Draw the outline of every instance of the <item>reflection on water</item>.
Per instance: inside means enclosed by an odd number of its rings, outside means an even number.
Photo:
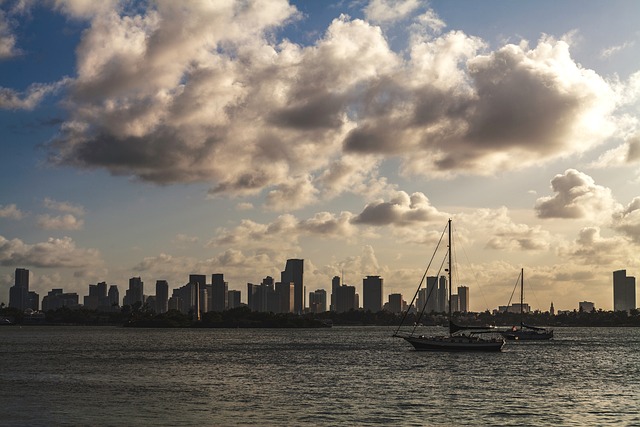
[[[0,382],[3,391],[0,419],[1,425],[196,425],[506,425],[640,425],[640,328],[557,328],[554,341],[507,343],[502,353],[434,353],[413,351],[404,340],[391,338],[393,329],[379,327],[339,327],[317,330],[250,329],[196,330],[99,328],[85,327],[7,327],[0,329]],[[436,332],[437,328],[425,328],[425,333]]]

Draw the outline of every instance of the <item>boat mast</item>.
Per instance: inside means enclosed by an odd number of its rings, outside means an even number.
[[[449,322],[453,321],[452,320],[452,313],[451,311],[452,307],[452,303],[451,299],[452,295],[452,259],[451,255],[452,251],[451,249],[452,245],[452,235],[451,224],[452,222],[450,218],[448,221],[448,268],[449,290]]]
[[[524,312],[523,309],[523,272],[523,268],[521,268],[521,297],[520,301],[521,313],[521,323],[522,321]]]

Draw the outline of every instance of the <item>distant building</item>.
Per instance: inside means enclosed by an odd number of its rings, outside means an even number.
[[[280,282],[288,284],[293,282],[294,288],[293,312],[297,314],[303,313],[304,282],[303,278],[304,274],[304,259],[288,259],[286,262],[285,270],[281,272],[281,278]]]
[[[368,276],[363,279],[363,311],[370,311],[376,313],[382,310],[383,298],[383,279],[379,276]]]
[[[446,276],[440,276],[438,286],[437,299],[436,312],[448,312],[448,291],[447,280]]]
[[[358,299],[355,286],[349,286],[345,284],[341,286],[337,289],[336,308],[336,312],[340,313],[358,309]]]
[[[555,315],[555,311],[554,307],[553,302],[551,302],[550,309],[549,311],[552,316]]]
[[[230,309],[237,308],[241,306],[241,291],[235,290],[229,290],[228,293],[228,308]]]
[[[626,275],[626,270],[613,271],[613,300],[614,311],[629,311],[636,308],[636,289],[635,277]]]
[[[332,280],[331,290],[330,311],[337,311],[336,305],[337,299],[338,289],[340,288],[341,284],[341,278],[338,276],[334,276]]]
[[[167,280],[156,280],[156,299],[155,303],[156,303],[155,309],[156,313],[160,314],[168,312],[168,302],[169,286]]]
[[[110,307],[112,307],[112,310],[117,310],[120,306],[120,302],[119,291],[117,285],[111,285],[109,288],[107,297],[108,297]]]
[[[10,289],[9,307],[17,308],[23,311],[27,309],[31,309],[35,311],[39,311],[39,295],[33,291],[29,291],[29,270],[22,268],[16,268],[14,284]]]
[[[388,297],[388,310],[392,313],[397,314],[402,313],[403,309],[403,302],[402,295],[398,293],[394,294],[390,294]]]
[[[451,302],[451,311],[454,312],[460,312],[459,295],[455,294],[452,294],[450,304]]]
[[[75,308],[79,306],[79,298],[77,293],[64,293],[63,289],[53,289],[42,299],[42,311],[56,310],[63,307]]]
[[[327,309],[327,292],[323,289],[318,289],[315,291],[309,293],[309,311],[312,313],[324,313]]]
[[[275,285],[275,290],[278,300],[278,307],[276,312],[283,313],[290,313],[294,312],[295,308],[295,282],[289,282],[286,283],[282,282],[277,282]]]
[[[587,313],[592,313],[590,312],[595,311],[595,305],[593,302],[583,301],[584,302],[579,302],[579,311]]]
[[[211,311],[221,312],[227,309],[228,301],[227,302],[228,294],[228,283],[224,279],[224,275],[220,273],[212,274],[211,299]]]
[[[129,305],[131,306],[139,302],[142,304],[144,303],[144,295],[143,282],[140,277],[132,277],[129,281],[129,289],[126,291],[123,303],[123,305]]]
[[[459,311],[465,313],[469,312],[469,288],[466,286],[461,286],[458,287],[458,291]]]
[[[521,313],[521,304],[519,303],[515,303],[509,306],[499,306],[497,311],[501,313],[514,313],[518,314]],[[524,303],[522,306],[522,312],[524,313],[528,313],[531,311],[528,303]]]

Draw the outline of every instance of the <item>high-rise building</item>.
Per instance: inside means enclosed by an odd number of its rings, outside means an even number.
[[[461,286],[458,287],[458,291],[459,311],[465,313],[469,312],[469,288],[466,286]]]
[[[382,310],[383,300],[383,279],[379,276],[368,276],[363,279],[363,311],[370,311],[376,313]]]
[[[142,304],[144,303],[144,295],[143,282],[140,277],[133,277],[129,279],[129,289],[126,291],[123,303],[123,305],[129,305],[131,306],[139,302]]]
[[[303,305],[304,289],[303,277],[304,271],[304,259],[288,259],[286,263],[285,270],[281,272],[281,283],[294,283],[294,295],[293,312],[297,314],[302,314],[304,309]]]
[[[327,311],[327,292],[323,289],[318,289],[313,292],[309,292],[309,311],[312,313],[322,313]]]
[[[446,276],[443,275],[439,277],[439,282],[437,298],[437,305],[436,312],[448,312],[448,291],[447,280]]]
[[[61,289],[53,289],[48,292],[47,296],[43,297],[42,304],[42,311],[56,310],[62,307],[74,308],[78,307],[79,298],[77,293],[66,293]]]
[[[109,288],[107,298],[108,296],[109,305],[113,311],[117,311],[119,309],[120,305],[119,291],[117,285],[111,285]]]
[[[400,294],[391,294],[389,295],[388,310],[393,313],[397,314],[401,313],[403,309],[403,302],[402,295]]]
[[[217,274],[212,274],[212,284],[211,307],[211,311],[221,312],[227,309],[228,303],[228,283],[224,281],[224,275],[219,273]]]
[[[455,294],[452,294],[451,297],[451,311],[454,312],[458,312],[462,310],[460,310],[459,299],[459,295]]]
[[[426,303],[425,313],[438,312],[439,308],[439,302],[438,277],[434,276],[428,276],[426,283]]]
[[[156,304],[155,311],[159,314],[168,312],[168,304],[169,286],[167,280],[156,280]]]
[[[338,290],[341,285],[341,278],[338,276],[334,276],[332,280],[330,308],[331,311],[337,311],[336,305]]]
[[[356,310],[358,307],[357,295],[355,291],[355,286],[349,286],[345,284],[339,287],[337,291],[336,306],[336,312],[340,313],[345,312],[352,310]]]
[[[282,282],[277,282],[275,286],[275,291],[277,295],[278,301],[278,307],[276,312],[283,313],[290,313],[294,312],[295,286],[293,282],[286,283]]]
[[[22,268],[16,268],[14,284],[10,289],[9,307],[17,308],[23,310],[31,308],[37,311],[38,307],[33,306],[39,304],[39,296],[33,292],[30,296],[29,287],[29,270]]]
[[[235,290],[229,290],[228,293],[228,307],[229,309],[236,308],[241,306],[241,291]]]
[[[613,300],[614,311],[628,311],[636,308],[636,300],[635,277],[626,275],[626,270],[613,271]]]

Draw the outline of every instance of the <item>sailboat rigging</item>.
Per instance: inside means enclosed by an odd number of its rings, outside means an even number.
[[[449,326],[449,331],[448,335],[436,336],[414,335],[415,327],[409,334],[405,333],[399,333],[402,323],[396,330],[393,336],[402,338],[411,344],[416,350],[425,351],[481,351],[485,352],[494,351],[501,351],[505,342],[503,338],[487,327],[465,327],[454,324],[452,317],[452,271],[453,267],[452,260],[452,222],[450,218],[447,223],[448,239],[447,258],[448,264],[449,294],[448,314]],[[417,295],[427,273],[425,272],[416,292]],[[417,321],[418,324],[424,310],[424,306]],[[434,252],[434,257],[440,243],[440,241]],[[486,336],[487,333],[493,333],[491,337]],[[431,259],[433,262],[433,255]]]
[[[523,285],[524,281],[524,269],[521,269],[520,276],[520,316],[521,320],[520,327],[513,326],[510,330],[502,331],[501,334],[506,340],[517,340],[521,341],[526,340],[548,340],[553,338],[553,330],[551,329],[544,328],[527,325],[523,322],[524,314],[524,289]]]

